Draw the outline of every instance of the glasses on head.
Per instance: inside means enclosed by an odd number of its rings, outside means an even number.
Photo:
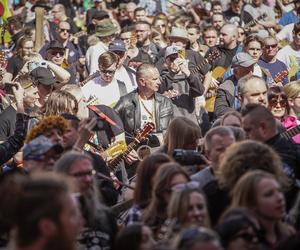
[[[199,183],[194,181],[190,181],[190,182],[182,184],[178,184],[172,187],[172,191],[181,191],[191,189],[195,189],[199,188]]]
[[[88,170],[90,171],[85,171],[69,174],[72,176],[78,178],[86,177],[87,176],[92,176],[96,175],[96,171],[94,170]]]
[[[245,232],[243,233],[237,234],[233,239],[241,238],[242,239],[250,243],[250,242],[253,243],[258,243],[259,241],[258,237],[256,237],[258,236],[250,233]]]
[[[273,44],[271,45],[265,45],[263,46],[267,49],[274,48],[272,49],[277,48],[277,44]]]
[[[60,32],[68,32],[69,34],[70,30],[71,29],[60,29]]]
[[[272,107],[276,107],[278,103],[281,107],[286,107],[287,103],[286,100],[282,99],[281,100],[277,99],[273,98],[275,99],[272,99],[269,101],[269,105]]]
[[[64,51],[54,51],[56,50],[52,51],[49,53],[53,56],[57,56],[58,55],[62,57],[63,55],[64,57]]]

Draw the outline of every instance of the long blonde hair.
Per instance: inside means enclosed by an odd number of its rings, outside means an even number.
[[[199,225],[199,226],[210,227],[210,221],[207,207],[207,203],[205,195],[201,189],[197,188],[188,188],[188,187],[184,189],[179,191],[174,191],[172,194],[168,207],[168,218],[171,219],[176,219],[179,224],[183,226],[185,223],[189,207],[190,199],[190,195],[194,192],[201,194],[205,201],[204,203],[207,214],[203,225]]]

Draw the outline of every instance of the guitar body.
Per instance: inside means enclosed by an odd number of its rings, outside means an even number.
[[[205,108],[207,112],[214,112],[215,101],[216,97],[216,89],[211,89],[208,94],[206,98]],[[222,67],[218,66],[212,72],[212,77],[218,80],[223,77],[226,71],[226,69]]]

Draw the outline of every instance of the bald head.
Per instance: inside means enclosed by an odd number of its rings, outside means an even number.
[[[236,47],[237,46],[238,30],[237,26],[233,24],[224,24],[220,31],[220,41],[224,46],[224,47],[228,49],[232,49]]]

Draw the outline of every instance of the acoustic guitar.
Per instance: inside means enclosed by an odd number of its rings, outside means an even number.
[[[110,166],[111,171],[116,171],[117,166],[121,163],[120,162],[126,158],[130,152],[134,150],[139,144],[145,140],[148,136],[155,128],[155,127],[154,123],[150,122],[147,122],[143,128],[142,130],[138,131],[138,132],[133,141],[127,146],[127,150],[123,153],[119,155],[110,161],[108,163],[109,168]]]

